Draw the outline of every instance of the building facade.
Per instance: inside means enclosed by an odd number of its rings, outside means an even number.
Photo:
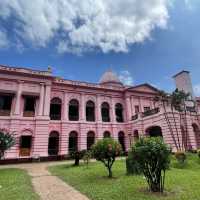
[[[98,84],[66,80],[53,76],[51,70],[41,71],[6,66],[0,65],[0,129],[14,134],[16,139],[16,144],[5,155],[5,159],[22,159],[59,157],[65,157],[70,151],[79,150],[90,149],[92,144],[97,140],[106,137],[112,137],[120,142],[124,151],[127,151],[130,145],[140,136],[162,136],[165,141],[174,149],[175,148],[174,139],[178,141],[178,136],[170,134],[169,122],[173,125],[174,123],[178,124],[178,133],[181,138],[186,127],[188,134],[188,143],[191,149],[196,149],[200,147],[200,142],[198,113],[199,101],[193,94],[192,98],[195,98],[195,112],[194,105],[188,105],[188,111],[184,120],[181,120],[180,114],[175,111],[172,118],[172,112],[170,106],[166,106],[165,110],[160,102],[155,101],[155,97],[159,94],[159,90],[148,84],[143,84],[136,86],[124,86],[119,80],[115,73],[108,71],[102,76]],[[191,83],[188,72],[183,71],[175,76],[176,84],[182,86],[181,81],[185,84],[187,88],[192,89],[185,82]],[[169,120],[166,120],[167,113]]]

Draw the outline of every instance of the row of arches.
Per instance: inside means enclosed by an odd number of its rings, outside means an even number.
[[[53,120],[61,120],[62,110],[62,102],[60,98],[56,97],[51,100],[50,109],[50,119]],[[71,101],[70,99],[68,110],[68,119],[71,121],[78,121],[79,119],[79,104],[78,100],[74,99],[72,99]],[[95,121],[95,103],[92,101],[90,100],[86,102],[85,110],[86,116],[86,121]],[[110,106],[107,102],[103,102],[101,105],[101,113],[102,121],[105,122],[110,122]],[[123,108],[122,104],[118,103],[115,106],[115,111],[116,121],[119,122],[124,122],[123,115]]]
[[[53,131],[49,134],[48,143],[48,155],[50,156],[54,156],[58,155],[60,147],[60,136],[59,132],[55,131]],[[30,156],[33,142],[33,138],[32,135],[24,135],[20,137],[20,141],[19,152],[20,156]],[[78,132],[74,131],[73,131],[69,133],[68,146],[68,152],[76,151],[80,148],[78,148],[79,144],[79,136]],[[86,138],[87,147],[86,145],[87,150],[90,150],[96,139],[95,134],[93,131],[89,131],[87,134],[87,140]],[[125,151],[125,136],[124,132],[120,131],[118,134],[118,139],[122,147],[123,151]],[[111,133],[109,131],[105,131],[103,134],[104,139],[105,138],[107,138],[111,137]]]

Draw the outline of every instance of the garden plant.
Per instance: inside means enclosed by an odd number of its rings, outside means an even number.
[[[2,130],[0,132],[0,159],[2,159],[4,157],[5,151],[9,149],[13,146],[15,145],[15,140],[14,135],[8,132],[6,132]]]
[[[94,146],[93,144],[92,150],[94,158],[96,158],[97,161],[101,161],[104,164],[108,171],[108,177],[111,178],[112,178],[112,167],[115,161],[116,157],[120,155],[122,153],[122,149],[120,144],[118,142],[111,138],[104,138],[104,139],[97,141],[97,142]]]
[[[133,153],[134,157],[138,162],[147,181],[150,191],[155,192],[164,192],[165,174],[166,170],[169,168],[171,151],[169,147],[165,144],[162,138],[158,137],[154,137],[150,138],[151,137],[147,137],[145,138],[140,138],[135,144],[132,148]]]

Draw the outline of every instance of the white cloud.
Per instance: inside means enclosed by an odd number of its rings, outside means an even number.
[[[125,70],[121,71],[120,70],[119,77],[120,81],[126,85],[133,85],[134,83],[133,77],[132,76],[129,71]]]
[[[195,86],[194,84],[194,92],[196,96],[200,96],[200,84],[196,84]]]
[[[32,1],[22,0],[2,0],[0,8],[0,17],[4,20],[9,20],[13,17],[13,34],[16,38],[21,40],[25,43],[29,43],[35,47],[45,47],[53,40],[59,52],[66,52],[79,53],[96,49],[103,51],[105,53],[110,51],[119,52],[127,52],[129,48],[129,45],[142,42],[151,37],[151,31],[157,27],[161,28],[165,28],[168,20],[168,6],[169,0],[150,0],[146,1],[138,0],[69,0],[58,0],[54,1],[46,0],[36,0]]]
[[[5,32],[0,30],[0,48],[2,48],[3,49],[8,47],[9,45],[9,41],[8,40]]]

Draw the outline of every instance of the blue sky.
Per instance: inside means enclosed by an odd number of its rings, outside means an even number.
[[[69,30],[64,30],[57,29],[57,33],[48,31],[47,26],[39,25],[40,29],[37,29],[36,36],[29,30],[35,30],[30,21],[34,21],[30,16],[21,14],[19,8],[4,4],[0,6],[0,30],[4,35],[0,34],[0,63],[13,66],[20,66],[43,70],[47,69],[48,65],[52,66],[54,74],[68,79],[92,82],[98,82],[100,77],[106,70],[111,68],[123,78],[125,82],[137,84],[147,82],[162,89],[169,91],[174,90],[174,84],[171,77],[182,69],[191,71],[192,81],[195,88],[196,94],[200,95],[200,20],[200,1],[196,0],[184,1],[182,0],[170,1],[170,5],[164,0],[155,0],[156,3],[165,2],[162,6],[166,9],[167,14],[162,12],[163,7],[157,7],[162,11],[159,11],[159,15],[155,17],[150,13],[147,17],[152,19],[151,24],[153,28],[149,32],[146,28],[147,34],[140,39],[133,34],[130,35],[128,31],[120,32],[120,27],[116,31],[121,37],[124,36],[128,42],[124,47],[123,39],[116,45],[117,41],[116,37],[109,40],[106,38],[101,38],[102,41],[106,41],[104,46],[97,42],[96,36],[90,36],[96,39],[94,43],[85,39],[85,35],[89,35],[89,33],[79,31],[76,40],[69,39]],[[70,48],[63,47],[60,51],[58,47],[57,41],[65,41],[65,44],[70,42]],[[76,18],[76,26],[80,26],[85,23],[80,16]],[[142,18],[146,13],[142,10],[144,13],[135,16]],[[126,26],[121,23],[116,26],[122,25],[121,29]],[[100,25],[102,31],[106,31],[102,25]],[[19,0],[22,6],[25,1]],[[38,12],[34,6],[33,12]],[[55,30],[56,24],[55,27],[51,26],[52,30]],[[121,16],[120,10],[116,12]],[[25,3],[23,9],[27,9]],[[97,4],[93,4],[95,10]],[[81,42],[77,38],[83,38]],[[67,15],[63,20],[68,19]],[[141,6],[139,2],[136,6]],[[140,33],[144,33],[143,28]],[[96,0],[100,2],[104,0]]]

